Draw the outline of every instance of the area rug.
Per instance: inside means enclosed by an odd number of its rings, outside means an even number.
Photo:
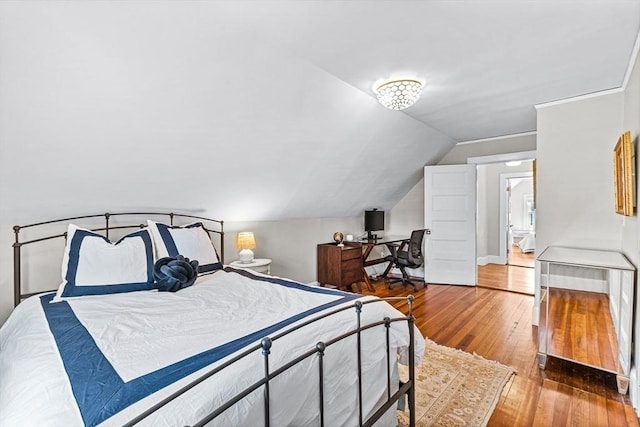
[[[416,367],[416,425],[421,427],[426,426],[486,426],[496,406],[503,388],[515,372],[512,368],[476,355],[447,347],[428,341],[424,357],[420,365]],[[408,411],[398,413],[399,426],[409,426]],[[401,366],[400,378],[407,378],[407,370]]]

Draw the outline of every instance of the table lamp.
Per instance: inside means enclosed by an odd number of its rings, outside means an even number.
[[[237,236],[237,246],[240,250],[238,255],[240,263],[251,263],[254,258],[254,252],[250,249],[256,248],[255,240],[253,232],[239,232]]]

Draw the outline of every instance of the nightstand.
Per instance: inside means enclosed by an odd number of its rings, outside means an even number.
[[[243,263],[237,260],[230,263],[229,265],[234,268],[247,269],[257,272],[266,274],[270,275],[271,273],[270,268],[272,261],[271,259],[267,259],[255,258],[252,262],[248,263]]]
[[[342,289],[351,288],[354,283],[364,282],[364,274],[362,244],[354,242],[345,242],[343,246],[339,246],[335,243],[317,244],[317,274],[318,282],[323,285],[330,285]]]

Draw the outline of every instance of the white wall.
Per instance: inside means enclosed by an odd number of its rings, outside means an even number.
[[[547,247],[552,245],[609,250],[622,250],[621,225],[624,220],[614,212],[613,174],[612,157],[613,149],[623,129],[624,97],[621,90],[603,94],[539,106],[537,111],[538,133],[537,163],[536,238],[537,253],[541,253]],[[536,282],[533,322],[537,324],[539,311],[540,287],[537,278]],[[536,265],[536,279],[541,273]]]
[[[640,187],[640,157],[638,153],[638,148],[640,129],[640,57],[636,57],[629,74],[624,94],[624,106],[623,129],[630,131],[634,144],[636,157],[636,206],[640,206],[637,201]],[[638,286],[639,276],[636,272],[636,281],[635,285],[636,299],[634,334],[634,357],[630,388],[630,395],[637,412],[640,405],[640,383],[639,379],[640,359],[640,317],[639,313],[640,301],[640,290]],[[622,251],[636,267],[640,269],[640,227],[638,223],[638,213],[634,216],[622,219],[621,233]]]
[[[454,164],[466,164],[468,158],[510,153],[532,151],[536,151],[536,134],[525,134],[523,135],[517,135],[495,138],[472,143],[460,143],[454,146],[438,163],[439,165]]]
[[[538,109],[537,186],[537,246],[540,252],[549,245],[559,245],[617,250],[621,250],[620,230],[621,218],[614,210],[612,151],[623,129],[623,96],[621,92],[589,98],[574,102],[555,104]]]
[[[424,181],[422,178],[391,210],[389,214],[389,227],[388,234],[397,235],[410,235],[412,230],[419,229],[424,226]]]
[[[623,131],[631,131],[631,137],[634,144],[636,164],[635,168],[636,174],[636,178],[640,179],[640,157],[638,154],[638,146],[640,138],[640,57],[637,57],[629,77],[624,93],[624,100]],[[638,223],[638,215],[636,212],[636,216],[620,218],[621,226],[620,232],[622,250],[634,265],[640,269],[640,227]],[[640,180],[636,184],[636,206],[640,206],[638,202],[638,189],[640,189]],[[640,358],[640,339],[637,340],[639,346],[637,351]],[[640,332],[640,328],[636,329]],[[640,293],[640,290],[635,291]]]
[[[435,162],[455,144],[451,138],[401,112],[386,110],[373,96],[335,77],[280,41],[282,34],[271,31],[258,6],[252,8],[239,2],[109,2],[0,2],[0,221],[2,225],[64,215],[108,209],[195,209],[230,220],[278,220],[286,218],[354,217],[371,205],[389,209],[419,180],[424,162]],[[395,155],[382,158],[392,145]]]
[[[363,234],[363,217],[355,218],[324,218],[277,221],[247,222],[225,222],[225,239],[226,257],[225,262],[230,262],[237,259],[236,237],[238,231],[253,231],[256,239],[256,248],[253,250],[256,258],[269,258],[273,260],[271,271],[273,275],[290,278],[305,283],[315,282],[317,278],[316,249],[317,244],[331,242],[334,232],[341,231],[344,235],[351,234],[355,236]]]
[[[489,203],[488,178],[489,167],[485,165],[477,165],[477,211],[476,244],[476,254],[479,264],[483,265],[489,262],[489,257],[491,254],[489,251],[489,225],[490,221],[489,208]]]

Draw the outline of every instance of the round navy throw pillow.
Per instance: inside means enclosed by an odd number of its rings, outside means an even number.
[[[175,257],[165,257],[158,260],[154,265],[153,275],[154,281],[154,287],[161,291],[175,292],[179,290],[191,286],[195,281],[197,277],[198,260],[191,261],[180,254]]]

